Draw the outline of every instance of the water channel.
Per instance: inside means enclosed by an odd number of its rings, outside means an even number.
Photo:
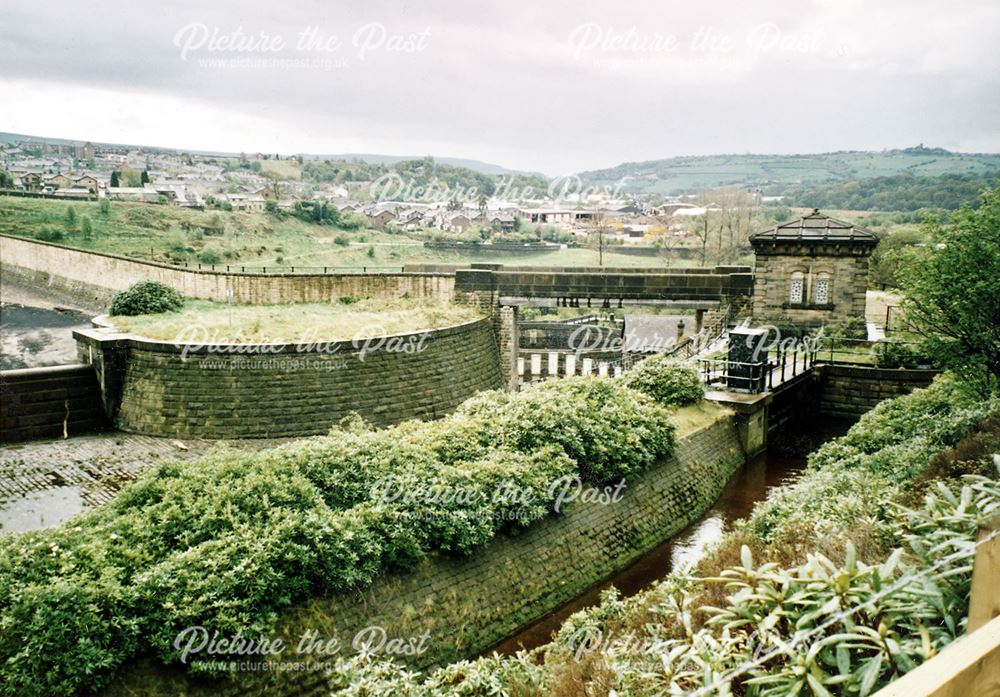
[[[771,450],[754,458],[732,477],[716,502],[702,517],[625,568],[558,609],[485,651],[483,655],[491,655],[494,651],[502,655],[512,655],[522,649],[532,649],[549,642],[552,636],[569,616],[587,607],[598,604],[600,592],[614,585],[624,598],[635,595],[680,566],[697,562],[705,553],[707,547],[722,537],[736,520],[748,516],[756,502],[764,500],[771,489],[795,481],[807,463],[804,455],[791,456]],[[795,434],[794,441],[809,442],[814,448],[831,438],[844,434],[850,425],[849,421],[817,424]]]

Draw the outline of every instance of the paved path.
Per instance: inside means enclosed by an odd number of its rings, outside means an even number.
[[[223,441],[197,440],[185,441],[114,432],[74,437],[66,440],[50,440],[0,446],[0,532],[37,528],[57,524],[81,510],[98,506],[110,501],[123,486],[135,479],[144,471],[164,461],[189,459],[203,454],[215,446],[223,443],[239,449],[252,450],[266,449],[294,439]]]

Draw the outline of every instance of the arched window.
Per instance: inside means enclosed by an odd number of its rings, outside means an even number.
[[[830,280],[828,274],[822,273],[817,276],[814,284],[813,299],[815,304],[825,305],[830,303]]]
[[[803,303],[804,293],[804,276],[802,272],[794,272],[791,277],[789,300],[791,304],[799,304]]]

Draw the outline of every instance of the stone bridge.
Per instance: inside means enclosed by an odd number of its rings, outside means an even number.
[[[749,266],[717,266],[713,268],[622,268],[506,267],[502,265],[473,264],[472,268],[455,270],[455,301],[477,305],[489,313],[493,320],[501,353],[501,365],[509,389],[518,383],[517,364],[519,349],[518,308],[525,306],[591,307],[608,309],[635,306],[654,306],[696,310],[695,334],[706,324],[720,321],[732,307],[749,304],[753,293],[754,277]]]
[[[717,266],[713,268],[633,268],[585,267],[578,268],[548,267],[505,267],[501,265],[474,264],[472,268],[455,270],[455,294],[482,296],[493,304],[505,306],[561,306],[619,308],[631,305],[662,305],[701,310],[713,309],[737,297],[749,298],[753,291],[754,278],[751,268],[746,266]]]

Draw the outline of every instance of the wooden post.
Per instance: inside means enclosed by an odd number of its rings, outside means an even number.
[[[980,522],[978,538],[979,544],[976,549],[974,560],[968,626],[968,632],[971,633],[1000,615],[1000,534],[1000,511]]]
[[[1000,512],[980,521],[974,562],[967,635],[943,649],[941,653],[876,693],[873,697],[964,697],[976,695],[1000,695],[1000,534]]]
[[[997,618],[977,631],[945,647],[940,654],[875,693],[872,697],[984,697],[1000,694],[1000,618]]]

